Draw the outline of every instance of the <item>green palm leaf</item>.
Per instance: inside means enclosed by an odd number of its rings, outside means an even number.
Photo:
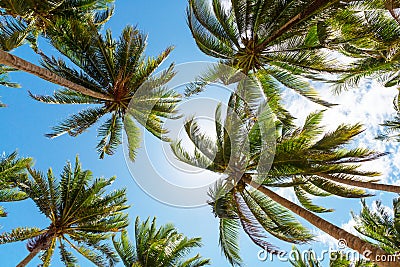
[[[122,232],[120,239],[113,238],[113,243],[117,252],[125,266],[152,267],[170,266],[189,267],[197,267],[209,265],[210,261],[208,259],[204,259],[198,254],[190,258],[186,258],[189,253],[193,248],[201,246],[200,238],[188,238],[177,232],[173,225],[167,224],[157,228],[155,218],[150,221],[150,218],[143,222],[137,216],[135,224],[135,243],[131,243],[126,231]]]
[[[122,212],[128,208],[125,189],[107,192],[107,187],[111,185],[115,177],[108,179],[102,178],[94,179],[91,171],[83,171],[77,157],[75,166],[69,163],[64,167],[60,182],[56,181],[53,173],[50,168],[46,175],[38,171],[28,168],[30,177],[22,176],[15,179],[16,187],[34,202],[40,211],[49,220],[49,225],[46,229],[30,228],[17,228],[8,233],[0,234],[0,244],[28,240],[28,247],[30,254],[24,259],[28,261],[41,251],[42,253],[40,257],[44,266],[49,266],[57,243],[58,242],[62,262],[67,266],[77,266],[77,260],[68,249],[72,248],[98,266],[114,266],[118,260],[117,255],[114,251],[106,242],[113,233],[121,231],[128,225],[128,215]]]
[[[53,96],[44,96],[30,95],[36,100],[48,103],[65,104],[98,104],[98,106],[81,111],[67,119],[58,126],[53,128],[53,133],[46,135],[52,138],[67,133],[72,136],[77,136],[89,128],[106,114],[110,114],[111,118],[104,120],[98,130],[99,143],[96,148],[100,157],[114,154],[117,148],[121,144],[123,129],[127,135],[129,141],[130,159],[134,159],[135,151],[139,147],[140,139],[139,132],[135,123],[139,123],[155,136],[166,141],[170,140],[165,135],[169,132],[162,127],[164,118],[169,118],[173,119],[177,117],[177,104],[180,100],[180,95],[165,86],[175,75],[172,65],[166,70],[154,76],[154,72],[172,51],[172,47],[165,49],[159,56],[146,58],[144,54],[147,45],[146,41],[147,36],[134,27],[128,26],[123,30],[119,39],[114,41],[110,30],[107,30],[104,36],[98,33],[98,26],[91,24],[85,24],[78,20],[58,20],[48,37],[55,48],[75,65],[70,67],[63,59],[51,58],[42,54],[43,66],[57,75],[84,87],[94,92],[107,96],[106,100],[91,97],[65,89],[55,92]],[[128,124],[123,127],[124,122]]]

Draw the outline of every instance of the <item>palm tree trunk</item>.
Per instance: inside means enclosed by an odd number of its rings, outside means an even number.
[[[311,15],[316,11],[321,8],[324,7],[329,4],[332,4],[339,1],[337,0],[315,0],[314,2],[295,16],[293,17],[286,23],[277,30],[266,40],[257,46],[258,49],[263,48],[268,44],[272,42],[278,38],[292,27],[298,23],[305,19]]]
[[[395,21],[400,25],[400,20],[399,16],[396,12],[395,9],[399,8],[399,4],[398,1],[390,0],[386,0],[385,2],[385,6],[386,8],[389,12]]]
[[[348,179],[342,179],[328,174],[320,173],[315,174],[325,179],[339,183],[348,185],[356,187],[364,188],[368,189],[377,190],[396,193],[400,193],[400,186],[383,184],[370,182],[357,181]]]
[[[16,69],[30,73],[47,81],[51,82],[78,92],[85,95],[93,97],[99,99],[112,101],[113,99],[104,94],[92,91],[80,85],[74,83],[55,74],[48,70],[31,63],[23,59],[4,51],[0,49],[0,63]]]
[[[38,246],[32,250],[29,255],[25,257],[16,267],[25,267],[36,255],[40,252],[42,248],[41,246]]]
[[[397,262],[379,262],[379,266],[386,267],[394,267],[399,266],[399,260],[395,257],[390,257],[393,255],[388,255],[386,252],[379,248],[344,230],[338,227],[323,219],[311,212],[288,200],[280,196],[274,192],[263,186],[255,183],[250,178],[246,176],[242,178],[245,183],[250,185],[270,198],[277,203],[288,209],[309,222],[316,227],[338,240],[345,240],[348,247],[357,251],[363,256],[366,251],[371,252],[367,256],[372,260],[378,259],[385,255],[392,258]]]

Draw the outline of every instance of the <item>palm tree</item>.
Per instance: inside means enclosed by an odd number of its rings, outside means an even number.
[[[302,78],[311,77],[318,73],[344,71],[341,67],[336,67],[333,61],[327,59],[327,55],[324,51],[327,42],[335,42],[335,40],[329,40],[327,34],[319,30],[318,24],[332,16],[339,7],[343,7],[345,2],[322,0],[272,2],[264,0],[233,0],[229,1],[213,0],[211,8],[208,0],[189,0],[189,6],[187,10],[187,19],[189,27],[199,49],[206,54],[219,59],[225,64],[239,69],[246,75],[261,70],[268,79],[278,84],[274,90],[278,91],[281,86],[292,89],[311,100],[328,107],[333,105],[320,99],[316,90]]]
[[[358,1],[350,4],[347,9],[343,10],[330,20],[326,21],[325,26],[326,30],[347,40],[346,44],[332,45],[331,49],[336,49],[346,55],[355,59],[346,73],[341,74],[338,79],[333,81],[336,91],[340,91],[349,87],[356,86],[362,77],[370,77],[375,78],[379,81],[386,87],[390,87],[398,85],[400,79],[399,70],[399,51],[398,43],[400,39],[400,24],[396,19],[395,8],[395,1],[387,0],[378,0],[374,1]]]
[[[270,170],[264,166],[263,156],[274,157],[269,140],[264,147],[261,141],[266,138],[261,132],[272,134],[273,121],[270,110],[266,109],[256,118],[248,112],[261,107],[252,100],[254,95],[249,92],[252,87],[239,84],[237,91],[231,95],[228,106],[235,111],[228,109],[225,122],[222,121],[220,107],[217,108],[215,117],[216,141],[202,133],[201,129],[193,119],[187,121],[185,127],[188,136],[195,146],[195,153],[187,153],[179,141],[172,144],[172,149],[178,159],[193,166],[225,175],[221,186],[211,202],[214,212],[220,219],[220,243],[223,251],[231,263],[239,265],[241,260],[237,256],[237,232],[240,224],[253,241],[262,248],[272,248],[265,241],[264,230],[283,240],[291,242],[304,242],[310,238],[304,230],[299,233],[308,238],[298,239],[298,229],[303,226],[296,224],[294,228],[290,224],[291,219],[285,215],[281,222],[275,218],[285,208],[302,217],[315,226],[337,239],[343,238],[347,240],[349,247],[361,252],[367,248],[375,254],[386,253],[357,237],[329,223],[311,212],[325,212],[333,211],[311,203],[310,195],[319,196],[336,195],[344,197],[362,197],[367,195],[364,190],[351,186],[392,191],[399,191],[399,186],[376,184],[362,177],[376,176],[377,172],[365,172],[360,170],[358,163],[375,159],[384,154],[361,148],[349,149],[344,146],[362,131],[360,125],[341,125],[335,131],[322,135],[323,129],[319,126],[322,116],[322,111],[309,115],[303,127],[295,129],[278,123],[275,154]],[[280,196],[270,189],[269,187],[294,187],[297,198],[304,208]],[[243,149],[247,141],[248,149]],[[277,224],[274,228],[271,221]],[[277,229],[279,234],[273,234]]]
[[[74,168],[69,162],[63,169],[60,182],[56,182],[51,168],[47,172],[47,177],[42,173],[32,169],[28,169],[31,178],[25,176],[17,177],[15,181],[19,189],[23,192],[35,203],[38,208],[49,220],[49,227],[41,229],[36,227],[19,227],[0,235],[0,244],[9,243],[28,240],[27,247],[30,253],[16,266],[20,267],[25,266],[40,252],[44,252],[40,257],[43,262],[43,266],[49,266],[58,241],[61,259],[66,266],[76,266],[77,258],[67,249],[72,248],[98,266],[111,266],[119,259],[111,247],[103,242],[111,238],[112,234],[120,231],[128,225],[128,216],[121,211],[128,209],[125,189],[113,191],[109,193],[104,192],[107,188],[114,181],[115,177],[109,179],[101,178],[94,179],[91,171],[82,169],[77,157]]]
[[[53,73],[86,88],[90,91],[105,97],[94,97],[84,93],[80,93],[67,89],[56,91],[53,96],[43,96],[31,95],[35,99],[46,103],[67,104],[95,104],[95,105],[79,112],[53,128],[53,132],[47,135],[50,139],[66,133],[72,136],[77,136],[97,122],[105,115],[110,114],[110,116],[98,129],[99,142],[97,148],[101,159],[106,154],[112,155],[121,142],[123,127],[128,138],[131,159],[134,159],[136,149],[140,143],[140,131],[135,124],[133,119],[140,123],[150,132],[157,137],[166,140],[167,130],[162,127],[162,118],[174,118],[177,112],[176,105],[180,100],[180,95],[169,89],[164,85],[175,76],[172,63],[168,69],[157,75],[152,75],[156,69],[166,58],[173,48],[169,47],[156,58],[144,58],[144,52],[146,45],[146,36],[137,29],[128,25],[123,31],[118,41],[114,41],[109,30],[104,37],[96,31],[77,21],[60,23],[59,34],[51,36],[53,46],[70,59],[78,69],[70,67],[61,59],[50,58],[43,55],[44,66]]]
[[[112,0],[99,0],[93,1],[77,0],[47,0],[43,1],[33,0],[26,1],[18,0],[0,0],[0,6],[1,10],[0,25],[0,85],[4,85],[10,87],[19,87],[19,85],[8,81],[7,76],[8,71],[21,70],[35,75],[51,82],[91,96],[100,98],[105,96],[91,91],[82,86],[75,84],[56,75],[48,71],[7,52],[28,42],[35,51],[38,52],[37,39],[40,34],[46,37],[53,32],[56,24],[63,20],[75,19],[79,19],[84,22],[98,27],[107,21],[113,13]],[[0,107],[5,105],[0,103]]]
[[[353,261],[347,258],[344,252],[339,251],[335,251],[331,253],[330,258],[329,267],[376,267],[376,264],[367,261],[362,259],[357,260]],[[322,267],[321,262],[315,257],[315,253],[313,251],[309,251],[303,256],[299,249],[293,246],[291,254],[294,256],[294,260],[289,260],[289,261],[293,267]]]
[[[6,156],[3,156],[0,160],[0,202],[5,202],[18,201],[26,199],[27,195],[23,192],[17,189],[15,183],[11,182],[17,177],[26,173],[27,167],[31,166],[32,162],[32,158],[19,158],[16,152],[14,152]],[[0,205],[0,217],[6,217],[7,215],[4,209]]]
[[[366,193],[362,190],[356,189],[351,189],[344,187],[339,188],[337,184],[347,185],[349,186],[398,193],[400,192],[400,187],[396,185],[391,185],[376,183],[378,181],[365,179],[365,177],[372,177],[380,175],[376,172],[367,172],[359,170],[357,163],[374,160],[387,154],[385,153],[379,153],[368,149],[360,148],[347,149],[344,146],[361,134],[364,131],[362,125],[358,124],[352,125],[340,125],[334,131],[326,133],[321,137],[319,136],[323,133],[323,129],[320,125],[324,111],[318,111],[307,116],[303,126],[298,128],[283,126],[282,133],[278,138],[274,161],[271,168],[266,178],[284,176],[281,178],[286,179],[288,174],[290,174],[295,191],[306,192],[310,191],[309,186],[316,186],[326,192],[344,197],[359,197]],[[300,184],[299,188],[296,184]]]
[[[400,49],[398,45],[400,38],[400,19],[398,11],[399,4],[398,1],[386,0],[379,0],[375,1],[362,1],[355,3],[331,20],[326,22],[328,30],[348,40],[347,44],[333,47],[332,48],[340,51],[347,56],[355,59],[346,73],[342,74],[336,79],[332,81],[334,85],[334,90],[338,92],[348,88],[357,86],[363,77],[373,78],[380,82],[384,87],[391,87],[395,86],[399,88],[400,76],[399,68],[400,56]],[[378,139],[385,140],[397,140],[397,136],[399,121],[398,115],[392,119],[386,121],[382,124],[384,127],[384,133],[378,136]],[[394,109],[398,114],[398,95],[394,100]]]
[[[27,39],[36,51],[36,38],[41,34],[47,35],[49,31],[53,28],[56,22],[61,19],[79,19],[83,21],[91,22],[97,25],[104,24],[113,15],[113,0],[97,0],[93,1],[77,0],[46,0],[42,1],[34,0],[23,1],[19,0],[0,0],[0,6],[2,10],[1,16],[2,26],[12,33],[25,33],[27,38],[29,33],[32,37]]]
[[[62,86],[89,96],[109,100],[109,98],[103,94],[97,93],[90,90],[85,87],[67,80],[55,74],[48,70],[27,61],[8,52],[15,48],[24,44],[26,39],[32,43],[35,42],[35,37],[26,29],[17,24],[13,25],[4,25],[0,24],[0,85],[11,87],[20,87],[18,84],[8,81],[7,76],[8,72],[18,70],[24,71],[48,81]]]
[[[120,239],[113,238],[114,246],[122,261],[126,267],[198,267],[211,264],[209,259],[204,259],[198,254],[189,258],[184,258],[189,254],[191,249],[201,246],[201,238],[188,238],[182,234],[177,232],[176,228],[171,224],[167,224],[157,228],[156,223],[156,218],[153,218],[150,222],[150,218],[141,223],[139,217],[136,217],[135,226],[135,245],[130,242],[127,232],[123,230]]]
[[[393,215],[388,211],[386,207],[382,206],[381,201],[375,201],[376,209],[372,210],[367,206],[365,200],[362,201],[362,209],[359,215],[352,214],[356,222],[355,229],[364,236],[368,238],[367,240],[376,244],[388,253],[393,254],[400,252],[400,228],[399,224],[400,218],[400,199],[396,197],[393,201]]]

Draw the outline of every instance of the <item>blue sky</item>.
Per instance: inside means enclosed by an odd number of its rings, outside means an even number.
[[[174,223],[180,231],[190,237],[203,237],[203,247],[195,251],[212,260],[212,266],[230,266],[221,255],[218,245],[218,223],[207,206],[199,208],[177,208],[160,203],[143,192],[135,183],[125,162],[122,147],[114,156],[99,160],[95,150],[97,140],[95,127],[76,138],[64,136],[51,140],[44,137],[51,127],[64,118],[82,108],[78,106],[47,105],[30,99],[27,90],[40,94],[51,93],[59,87],[24,73],[12,73],[11,78],[22,85],[21,89],[0,88],[1,101],[7,104],[7,108],[0,110],[0,136],[2,143],[0,150],[10,153],[17,148],[21,156],[29,156],[35,159],[35,168],[44,171],[50,166],[58,174],[67,160],[73,161],[78,154],[84,168],[92,170],[95,176],[110,177],[116,175],[118,180],[112,185],[116,188],[127,187],[129,202],[132,206],[129,211],[132,222],[137,215],[144,219],[150,216],[157,216],[159,224],[170,222]],[[126,24],[136,25],[143,31],[149,34],[146,55],[155,56],[168,46],[174,45],[175,49],[160,69],[167,66],[172,62],[181,63],[196,61],[207,61],[214,60],[204,55],[196,46],[185,21],[186,1],[168,1],[162,0],[140,1],[117,1],[115,14],[105,28],[111,28],[115,38]],[[384,172],[384,180],[391,183],[398,172],[397,146],[385,145],[372,140],[378,130],[376,125],[392,114],[391,101],[395,91],[382,88],[374,82],[363,82],[359,89],[345,93],[340,96],[332,96],[326,86],[317,85],[327,99],[343,104],[333,110],[327,112],[325,123],[330,129],[344,122],[360,121],[366,123],[367,132],[358,140],[355,145],[375,147],[382,151],[391,151],[393,155],[370,165],[369,168]],[[6,206],[10,217],[0,220],[0,232],[9,230],[17,226],[28,226],[47,227],[47,222],[29,200]],[[359,201],[334,198],[317,201],[336,209],[336,213],[324,215],[326,219],[340,226],[351,226],[350,210],[358,211],[360,206]],[[0,266],[14,266],[28,254],[23,241],[13,244],[0,246]],[[257,259],[258,249],[244,234],[241,239],[241,253],[247,266],[255,267],[262,266],[288,266],[288,263],[275,263],[262,262]],[[287,105],[300,122],[311,111],[321,108],[291,93],[285,93]],[[315,231],[322,243],[315,243],[302,247],[307,249],[313,247],[318,251],[335,242],[319,232]],[[32,62],[37,63],[38,58],[25,46],[16,50],[16,54]],[[391,205],[392,194],[378,194],[378,198],[384,199],[384,204]],[[287,251],[292,246],[271,238],[272,242]],[[55,52],[41,40],[44,50],[50,54]],[[282,189],[281,194],[291,198],[293,193]],[[52,266],[60,266],[57,253]],[[83,259],[80,266],[92,266],[89,262]],[[29,266],[36,266],[39,262],[36,258]],[[133,226],[127,228],[133,235]]]

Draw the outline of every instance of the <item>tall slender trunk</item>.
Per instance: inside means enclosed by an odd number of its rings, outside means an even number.
[[[272,34],[269,38],[257,46],[258,49],[263,48],[268,44],[272,42],[278,38],[284,33],[297,24],[310,16],[319,9],[326,6],[326,5],[338,2],[338,0],[315,0],[314,2],[295,16],[293,17],[286,23],[273,33]]]
[[[395,21],[400,25],[400,18],[398,13],[396,13],[395,9],[399,8],[399,1],[387,0],[385,2],[385,6],[386,8],[389,12]]]
[[[16,267],[24,267],[42,250],[42,248],[41,246],[38,246],[32,250]]]
[[[356,187],[364,188],[368,189],[377,190],[396,193],[400,193],[400,186],[395,185],[379,184],[381,183],[365,182],[346,179],[342,179],[328,174],[320,173],[315,174],[325,179],[339,183],[348,185]]]
[[[313,225],[336,239],[340,239],[345,240],[348,247],[357,251],[362,255],[368,251],[370,255],[366,255],[372,260],[379,259],[383,256],[381,255],[390,256],[386,252],[379,248],[344,230],[338,227],[323,219],[311,212],[288,200],[280,196],[274,192],[263,186],[257,184],[252,181],[250,177],[244,176],[242,179],[245,183],[250,185],[270,198],[277,203],[288,209],[309,222]],[[386,267],[394,267],[399,266],[399,260],[397,257],[393,257],[394,262],[376,262],[379,266]]]
[[[59,76],[52,72],[48,70],[31,63],[23,59],[4,51],[0,49],[0,63],[19,70],[30,73],[47,81],[51,82],[78,92],[85,95],[104,100],[112,101],[113,99],[104,94],[92,91],[82,86],[72,82],[64,78]]]

